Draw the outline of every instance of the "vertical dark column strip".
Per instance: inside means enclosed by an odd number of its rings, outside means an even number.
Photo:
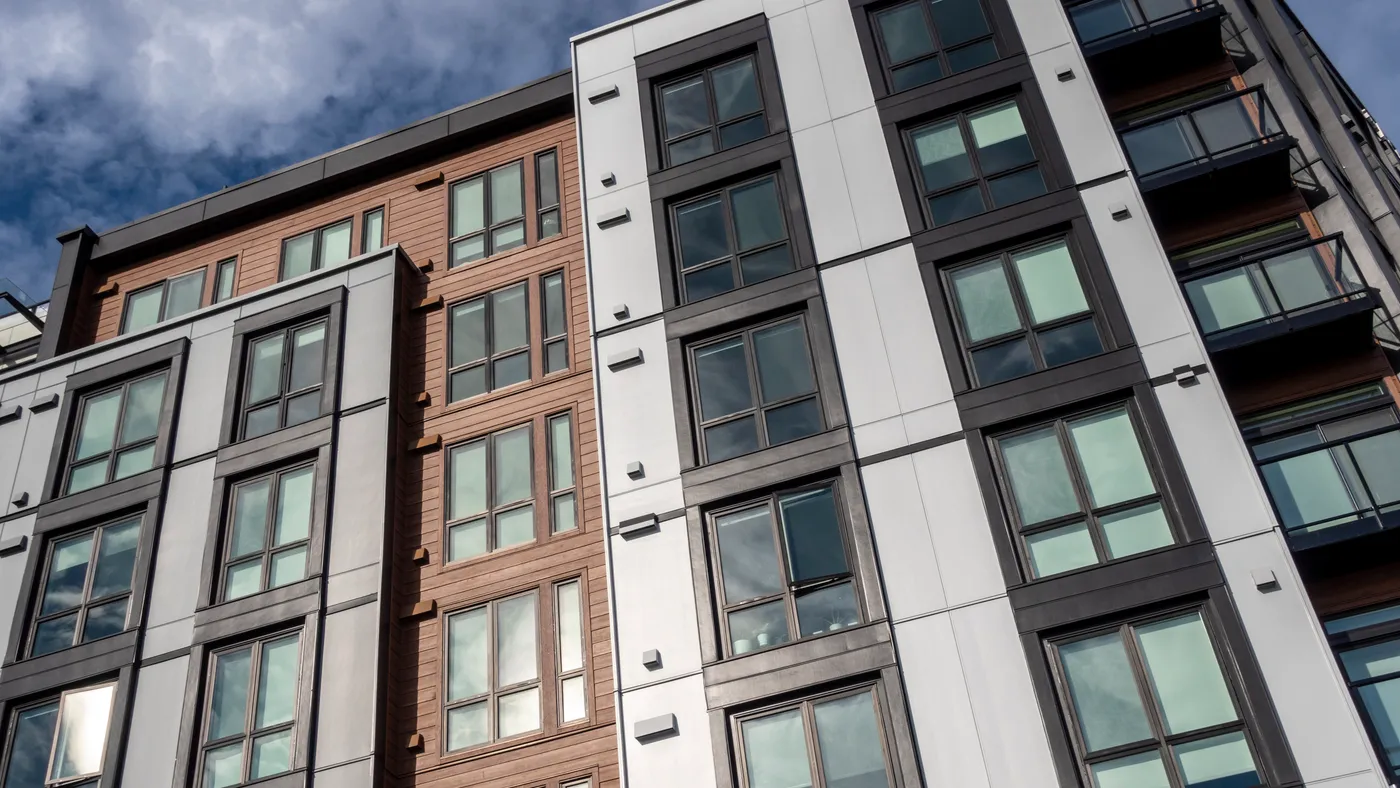
[[[50,303],[39,345],[38,360],[43,361],[66,352],[72,345],[72,325],[76,317],[82,293],[83,279],[92,250],[97,241],[97,235],[88,226],[84,225],[61,234],[56,238],[62,245],[58,267],[50,299]]]

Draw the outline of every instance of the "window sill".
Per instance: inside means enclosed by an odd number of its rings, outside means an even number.
[[[585,530],[581,523],[570,530],[557,533],[547,533],[542,539],[538,536],[529,542],[519,544],[475,556],[450,561],[442,560],[439,565],[443,570],[452,571],[487,564],[494,559],[514,556],[529,549],[543,547],[558,541],[583,534]],[[444,522],[442,529],[445,544],[448,527]]]
[[[887,91],[875,100],[882,124],[905,122],[983,97],[992,98],[997,94],[1022,82],[1035,79],[1026,54],[1017,51],[984,65],[921,85],[896,92]]]
[[[194,628],[194,643],[204,643],[240,632],[293,620],[319,609],[321,601],[321,573],[314,573],[302,581],[237,599],[201,607],[196,610]]]
[[[122,509],[131,508],[159,495],[165,472],[164,465],[157,465],[151,469],[129,477],[85,490],[56,497],[41,503],[37,509],[36,535],[73,525],[83,521],[100,518]]]
[[[865,675],[896,664],[890,624],[884,619],[825,634],[798,640],[760,651],[727,658],[705,665],[702,670],[709,708],[723,708],[757,699],[859,675]]]
[[[612,729],[613,723],[596,722],[591,719],[575,721],[559,727],[553,732],[535,732],[496,741],[457,751],[441,752],[438,766],[443,767],[450,766],[511,752],[528,747],[534,747],[566,739],[572,736],[605,728]],[[445,727],[439,726],[439,732],[445,731]],[[439,714],[440,719],[445,719],[445,715]]]
[[[535,378],[461,400],[443,405],[439,416],[470,408],[492,403],[498,400],[578,376],[592,374],[588,371],[571,368],[554,372]],[[444,402],[446,402],[448,390],[448,382],[444,379],[440,389]]]
[[[544,240],[537,241],[533,244],[528,244],[514,248],[456,266],[451,266],[451,244],[450,241],[443,259],[444,271],[442,277],[478,269],[485,265],[497,265],[523,254],[556,244],[570,237],[570,234],[564,226],[561,219],[561,232]],[[525,221],[529,221],[528,211]]]
[[[673,339],[695,335],[731,323],[743,321],[762,314],[787,307],[797,307],[820,294],[817,269],[804,265],[791,272],[769,280],[741,287],[712,297],[667,308],[664,312],[667,339]]]
[[[849,429],[842,425],[797,440],[769,447],[715,463],[698,466],[681,471],[685,506],[703,505],[736,494],[789,481],[855,461]]]
[[[793,156],[788,130],[781,130],[732,148],[725,149],[681,164],[662,168],[648,174],[652,201],[668,199],[698,186],[715,182],[776,163],[783,158]]]
[[[1073,362],[997,383],[955,394],[955,401],[965,429],[976,429],[1011,420],[1036,412],[1051,410],[1098,395],[1126,390],[1148,379],[1137,348],[1130,345]]]
[[[61,685],[80,682],[112,671],[122,666],[136,663],[137,630],[134,624],[132,628],[113,636],[44,655],[6,663],[4,676],[0,683],[0,701]]]

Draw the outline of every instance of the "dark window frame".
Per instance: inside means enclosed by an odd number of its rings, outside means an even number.
[[[1352,701],[1359,715],[1381,767],[1393,782],[1400,777],[1400,767],[1389,765],[1388,760],[1385,756],[1386,748],[1361,694],[1361,687],[1395,680],[1400,673],[1391,673],[1376,677],[1370,677],[1363,681],[1352,679],[1348,674],[1342,658],[1343,653],[1400,639],[1400,618],[1337,632],[1328,632],[1325,628],[1327,623],[1369,612],[1373,612],[1396,607],[1396,599],[1391,601],[1350,610],[1329,617],[1323,622],[1328,641]]]
[[[97,674],[55,687],[46,687],[38,692],[24,697],[0,699],[0,778],[9,770],[12,755],[14,734],[18,715],[25,711],[52,703],[60,704],[64,695],[110,686],[115,688],[108,719],[100,772],[84,779],[93,782],[96,788],[116,788],[121,778],[119,766],[128,731],[135,665],[126,665],[116,671]],[[76,778],[54,783],[44,783],[50,786],[62,786],[84,781]],[[51,764],[55,741],[50,741],[49,763]],[[56,740],[58,731],[56,727],[54,735]]]
[[[537,243],[564,234],[563,190],[558,147],[535,153],[533,157],[534,169],[535,218]],[[544,191],[541,187],[546,170],[543,163],[547,157],[552,157],[552,166],[548,176],[554,180],[555,201],[549,205],[544,204]],[[546,236],[546,215],[553,212],[557,225],[554,231]]]
[[[295,323],[249,336],[244,343],[243,352],[246,356],[242,367],[244,374],[239,393],[238,434],[240,440],[247,440],[248,415],[253,411],[275,406],[278,411],[278,426],[266,434],[271,434],[295,425],[287,425],[290,400],[315,393],[322,393],[321,400],[324,404],[324,393],[320,391],[326,384],[325,356],[329,354],[330,328],[328,315],[318,315],[300,323]],[[300,331],[318,326],[323,325],[323,354],[321,383],[291,391],[292,360],[295,348],[292,339]],[[279,383],[279,393],[273,397],[250,403],[252,379],[251,372],[254,364],[253,351],[257,344],[279,335],[281,340]],[[318,415],[324,415],[324,407]]]
[[[143,550],[148,517],[144,511],[130,512],[58,534],[47,535],[43,542],[43,556],[37,577],[30,621],[27,628],[24,652],[31,659],[38,627],[42,622],[64,617],[76,611],[77,617],[74,628],[74,642],[67,647],[40,656],[63,653],[72,648],[106,639],[86,640],[83,636],[89,609],[126,598],[127,606],[123,629],[109,637],[131,630],[140,617],[137,605],[145,602],[138,595],[137,581],[143,559],[149,550]],[[77,606],[47,615],[42,614],[43,591],[49,577],[57,543],[89,534],[93,536],[81,600]],[[109,527],[127,525],[135,521],[138,536],[128,591],[95,599],[90,598],[101,542],[101,536]]]
[[[286,253],[288,244],[309,235],[313,236],[311,267],[307,274],[325,268],[323,238],[325,231],[344,225],[349,225],[349,230],[352,235],[351,246],[346,250],[350,257],[354,257],[352,252],[353,248],[354,217],[352,215],[285,238],[281,241],[279,254],[278,281],[286,281],[288,277],[286,271]]]
[[[990,41],[996,49],[997,57],[987,63],[959,71],[953,71],[950,67],[948,55],[949,48],[942,44],[941,37],[931,11],[929,0],[905,0],[901,2],[882,3],[866,7],[865,18],[885,89],[889,95],[916,89],[961,74],[974,72],[996,63],[1005,57],[1007,45],[987,0],[977,0],[990,29],[988,34],[953,45],[951,49],[969,48],[981,42]],[[918,3],[930,38],[935,45],[932,52],[898,63],[892,61],[876,18],[881,14],[898,7]],[[927,60],[938,60],[942,76],[934,80],[900,90],[895,90],[893,73],[897,68],[906,67]]]
[[[204,685],[198,726],[197,752],[193,764],[196,784],[203,785],[203,770],[208,752],[235,743],[243,744],[242,773],[248,775],[252,764],[251,745],[257,738],[286,730],[292,732],[288,771],[256,780],[240,780],[236,786],[255,784],[296,772],[298,761],[305,761],[306,755],[301,752],[307,746],[298,736],[298,728],[311,728],[311,721],[303,716],[303,696],[313,694],[314,690],[304,686],[304,682],[314,683],[314,674],[309,674],[303,669],[308,638],[300,626],[292,629],[280,628],[275,632],[256,637],[245,638],[233,643],[209,649],[204,656]],[[258,689],[264,648],[267,644],[296,636],[298,644],[298,668],[293,720],[273,725],[254,731]],[[212,713],[212,696],[217,673],[214,667],[219,656],[244,649],[251,649],[243,732],[212,741],[206,739]]]
[[[576,410],[569,409],[545,415],[545,460],[547,468],[545,475],[549,507],[548,515],[550,536],[556,536],[581,531],[583,527],[582,518],[582,501],[579,492],[578,427]],[[555,455],[557,450],[552,427],[558,419],[567,419],[569,434],[568,456],[571,469],[571,485],[558,485],[554,475]],[[558,501],[567,496],[572,497],[573,527],[559,530]]]
[[[493,257],[529,247],[538,240],[532,232],[535,223],[529,221],[530,205],[534,201],[535,187],[533,179],[526,174],[534,168],[527,166],[527,160],[533,161],[528,155],[503,162],[448,183],[448,218],[447,263],[449,270],[463,269],[476,267]],[[521,188],[520,215],[494,222],[491,189],[491,176],[496,172],[516,166],[520,174]],[[457,187],[474,180],[480,180],[482,185],[483,224],[481,229],[459,235],[452,235],[452,220],[456,213]],[[459,243],[477,236],[481,236],[483,253],[481,257],[455,264],[452,248]],[[492,237],[495,231],[517,223],[522,225],[522,240],[520,244],[504,249],[496,249]]]
[[[220,303],[231,299],[236,296],[237,284],[237,265],[240,258],[236,255],[217,261],[214,267],[215,271],[211,303]],[[220,296],[220,286],[224,270],[230,271],[229,291],[227,295]]]
[[[59,489],[65,496],[101,488],[121,480],[115,478],[117,467],[116,456],[149,443],[153,446],[153,459],[151,467],[132,475],[136,476],[158,467],[161,463],[160,444],[162,431],[166,428],[164,424],[158,425],[156,436],[121,445],[121,428],[129,401],[131,388],[136,384],[151,380],[163,375],[167,376],[163,398],[171,396],[169,370],[159,369],[129,377],[118,383],[84,392],[77,399],[73,421],[73,440],[68,448],[63,466],[63,473]],[[120,403],[113,422],[112,447],[102,454],[78,460],[74,455],[78,448],[81,429],[90,402],[95,398],[106,395],[121,390]],[[104,455],[107,459],[106,482],[74,492],[69,492],[74,470],[79,466],[94,464]],[[169,411],[162,399],[162,413]]]
[[[381,249],[386,246],[387,230],[387,205],[381,205],[362,212],[360,220],[360,231],[361,237],[360,254],[364,254]],[[370,217],[379,214],[380,230],[380,236],[375,247],[370,249],[370,238],[368,230]]]
[[[543,276],[533,276],[522,281],[518,281],[453,302],[446,307],[446,363],[444,367],[444,401],[448,407],[459,406],[500,392],[513,390],[533,384],[540,377],[535,374],[535,367],[543,350],[544,342],[531,327],[531,313],[535,300],[531,298],[532,282],[539,279],[541,297],[543,293]],[[476,301],[483,302],[483,343],[486,352],[484,358],[452,366],[454,313],[458,308]],[[495,348],[494,313],[496,296],[518,288],[523,293],[525,344],[498,352]],[[483,367],[486,389],[480,393],[456,399],[452,395],[452,379],[454,375],[479,366]],[[526,365],[530,374],[523,380],[500,386],[495,386],[495,366],[497,362],[523,353],[526,357]],[[539,313],[543,322],[542,308]],[[535,345],[540,344],[538,353]]]
[[[469,438],[455,441],[443,447],[442,476],[443,504],[442,508],[441,559],[444,566],[455,567],[475,561],[481,561],[508,551],[515,551],[542,543],[551,535],[547,515],[545,527],[541,527],[540,451],[536,441],[541,438],[540,416],[533,416],[527,420],[515,422]],[[530,492],[529,497],[497,505],[495,501],[495,442],[498,436],[524,428],[527,432],[529,452]],[[452,518],[452,498],[453,455],[456,450],[481,442],[485,456],[485,478],[484,487],[486,508],[480,512],[468,514],[460,518]],[[532,517],[533,535],[531,540],[503,548],[496,546],[496,523],[499,515],[522,509],[527,506],[533,507]],[[454,527],[467,524],[476,519],[484,520],[486,548],[482,554],[456,559],[451,558],[451,532]]]
[[[653,83],[654,96],[653,101],[658,110],[656,118],[660,147],[658,152],[666,167],[678,166],[687,162],[671,163],[670,147],[676,143],[709,135],[715,142],[713,153],[740,147],[744,144],[723,147],[723,129],[757,118],[764,121],[765,132],[759,138],[769,135],[767,120],[768,115],[760,82],[758,60],[754,52],[744,51],[736,53],[733,57],[719,60],[694,69],[686,73],[679,73]],[[715,93],[713,72],[748,60],[755,76],[755,86],[759,95],[759,108],[737,118],[720,121],[718,104]],[[698,78],[704,89],[709,125],[683,133],[673,138],[666,135],[666,115],[664,97],[666,89],[681,83],[693,81]],[[694,161],[712,154],[705,154],[689,161]]]
[[[547,376],[570,371],[572,355],[569,345],[570,327],[572,309],[569,277],[567,269],[560,269],[539,275],[539,299],[541,356],[542,375]],[[548,326],[550,305],[548,294],[549,280],[558,278],[562,310],[563,333],[550,335]],[[552,346],[562,345],[564,354],[563,366],[557,369],[549,369],[550,361],[549,352]]]
[[[751,286],[771,279],[750,283],[744,281],[741,262],[744,257],[753,256],[781,247],[787,247],[793,273],[802,267],[786,207],[793,199],[784,188],[782,172],[763,172],[740,180],[721,184],[710,190],[670,202],[667,211],[668,234],[671,258],[677,264],[670,274],[674,281],[678,305],[697,303]],[[680,209],[718,197],[724,218],[728,255],[705,263],[688,270],[681,267],[683,262],[679,217]],[[770,180],[774,187],[779,219],[782,224],[783,236],[780,240],[746,250],[739,250],[737,230],[733,212],[732,192]],[[704,298],[690,300],[686,293],[685,274],[721,267],[729,266],[736,286],[730,290]]]
[[[205,291],[208,280],[208,265],[199,268],[166,278],[157,283],[142,287],[127,294],[124,299],[119,334],[124,335],[133,330],[129,325],[132,299],[157,289],[161,290],[160,316],[156,323],[141,330],[153,328],[167,321],[191,312],[187,312],[171,316],[167,312],[169,305],[169,294],[171,283],[176,280],[200,276],[199,302],[192,311],[197,311],[205,306]]]
[[[211,578],[218,603],[234,601],[277,590],[270,586],[272,557],[276,554],[304,548],[306,555],[303,576],[293,583],[275,588],[292,585],[312,577],[314,565],[311,547],[317,515],[316,489],[322,484],[318,464],[314,458],[270,468],[229,481],[224,492],[224,522],[221,529],[222,541],[219,547],[215,578]],[[276,514],[281,498],[281,484],[283,477],[308,469],[312,470],[312,497],[308,514],[308,533],[304,538],[282,545],[273,545],[276,526]],[[263,546],[259,552],[231,558],[236,496],[240,488],[264,481],[269,482],[269,491],[266,503]],[[251,562],[255,555],[260,564],[260,583],[258,591],[233,599],[227,598],[228,570],[232,565]]]

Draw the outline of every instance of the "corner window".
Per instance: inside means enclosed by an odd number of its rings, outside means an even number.
[[[689,359],[697,424],[704,463],[712,463],[821,432],[825,426],[810,352],[805,318],[799,316],[749,329],[689,348]]]
[[[77,424],[66,467],[65,494],[72,494],[140,473],[153,468],[168,373],[163,371],[84,396],[77,408]]]
[[[1154,473],[1143,450],[1135,415],[1126,403],[1087,414],[1069,418],[995,438],[1003,490],[1010,518],[1023,546],[1026,563],[1033,577],[1044,577],[1173,545],[1175,538]]]
[[[738,768],[741,788],[785,788],[789,786],[810,786],[814,788],[844,788],[849,785],[864,788],[889,788],[892,784],[886,756],[887,746],[882,724],[881,703],[873,686],[854,691],[827,695],[737,718],[735,740],[739,749]]]
[[[523,162],[516,161],[452,185],[451,191],[451,268],[525,245],[524,197]]]
[[[776,493],[763,500],[710,514],[710,538],[718,557],[719,576],[716,585],[722,609],[721,625],[730,654],[735,656],[802,638],[816,636],[859,624],[862,618],[834,486],[828,484],[812,488]]]
[[[544,276],[541,281],[543,309],[542,314],[543,325],[542,338],[544,350],[544,373],[549,374],[567,369],[569,364],[568,336],[569,294],[566,288],[564,271],[559,271]]]
[[[1198,610],[1124,625],[1097,634],[1051,644],[1060,677],[1061,708],[1070,718],[1077,754],[1089,784],[1103,788],[1223,786],[1256,786],[1265,782],[1258,771],[1249,736],[1205,618]]]
[[[115,635],[125,631],[130,613],[132,585],[142,521],[138,516],[103,525],[76,535],[56,539],[50,544],[41,583],[42,591],[37,602],[29,656],[36,657]]]
[[[1324,622],[1324,628],[1336,652],[1353,697],[1389,778],[1393,783],[1400,775],[1400,711],[1393,699],[1400,690],[1400,622],[1400,606],[1390,606],[1359,613],[1352,613]]]
[[[0,783],[8,788],[41,788],[58,785],[74,788],[95,788],[100,780],[116,689],[115,682],[63,692],[59,697],[16,709],[10,720],[4,778]]]
[[[533,468],[532,425],[526,424],[451,448],[447,452],[448,497],[447,561],[455,561],[530,542],[536,539]]]
[[[215,284],[212,302],[217,303],[228,300],[233,297],[235,291],[237,258],[231,258],[220,262],[216,265]]]
[[[1104,346],[1068,244],[1061,239],[947,269],[942,276],[954,308],[959,338],[976,385],[988,385],[1100,354]]]
[[[247,358],[244,366],[240,422],[242,439],[254,438],[322,416],[322,404],[328,320],[319,319],[257,336],[247,342]]]
[[[775,174],[733,186],[672,207],[671,214],[675,248],[674,255],[679,262],[682,302],[693,302],[788,273],[795,268],[782,208],[781,190]]]
[[[292,771],[296,738],[301,642],[298,633],[267,638],[216,652],[211,657],[199,770],[201,788],[230,788]]]
[[[202,269],[169,279],[157,284],[131,293],[127,296],[120,333],[124,334],[150,327],[167,320],[198,310],[202,305],[206,269]]]
[[[562,228],[557,151],[552,150],[535,155],[537,236],[541,240],[560,234]]]
[[[381,207],[366,212],[363,217],[362,226],[362,235],[361,254],[376,251],[384,246],[385,209]]]
[[[572,420],[570,412],[548,418],[548,441],[550,493],[551,533],[561,533],[575,530],[578,526],[577,503],[575,484]]]
[[[449,315],[449,401],[455,402],[529,380],[531,375],[528,293],[526,283],[520,283],[452,306]]]
[[[943,77],[992,62],[999,56],[987,15],[979,0],[916,0],[881,9],[872,15],[879,42],[881,58],[890,90],[896,92],[932,82]]]
[[[290,279],[350,259],[351,253],[352,219],[346,219],[337,223],[287,239],[283,243],[279,281]]]
[[[231,487],[226,514],[225,541],[222,566],[222,601],[229,601],[300,581],[306,577],[316,484],[314,465],[304,465],[239,482]]]
[[[1010,100],[911,129],[907,135],[918,175],[921,196],[931,225],[943,225],[1044,194],[1047,188],[1017,100]]]
[[[664,159],[669,166],[675,166],[721,150],[732,148],[765,136],[768,132],[754,55],[748,55],[663,84],[657,90]]]

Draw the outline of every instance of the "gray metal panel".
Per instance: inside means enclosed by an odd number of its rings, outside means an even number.
[[[329,571],[332,575],[352,569],[378,563],[383,559],[387,484],[387,459],[390,455],[388,418],[390,410],[387,403],[341,419],[336,454],[335,488],[333,502],[333,526],[330,530]],[[347,355],[347,371],[355,366],[357,353]]]
[[[361,760],[329,767],[315,772],[314,781],[315,788],[371,788],[375,785],[374,776],[374,761],[367,758]]]
[[[147,625],[153,627],[193,616],[201,577],[201,564],[199,557],[203,555],[211,508],[215,461],[211,459],[175,469],[171,473],[158,546]]]
[[[379,632],[379,603],[359,606],[327,617],[325,623],[320,685],[317,696],[320,707],[317,717],[316,758],[320,763],[339,763],[372,754],[377,736],[375,728],[375,704],[381,689],[376,687]]]
[[[383,277],[350,288],[346,318],[344,324],[343,364],[341,374],[341,408],[347,409],[388,397],[391,383],[391,350],[394,339],[395,277]],[[375,267],[393,271],[394,261],[391,257]]]
[[[154,787],[171,785],[177,748],[189,657],[185,656],[143,668],[139,672],[132,712],[133,723],[129,728],[121,785],[126,786]]]
[[[217,415],[223,412],[229,356],[233,345],[233,328],[229,328],[194,339],[191,344],[181,399],[181,408],[172,461],[176,462],[217,450],[219,442],[220,421]]]
[[[39,412],[31,412],[27,423],[21,453],[21,460],[10,495],[0,502],[0,511],[11,513],[17,510],[9,501],[27,492],[31,506],[43,499],[43,490],[48,468],[50,454],[58,422],[63,408],[52,408]],[[37,391],[35,399],[55,394],[62,395],[65,383]]]

